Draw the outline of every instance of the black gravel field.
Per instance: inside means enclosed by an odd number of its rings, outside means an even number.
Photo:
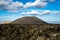
[[[39,24],[41,25],[37,24],[27,24],[29,25],[25,24],[0,24],[0,40],[60,40],[60,25],[56,24],[55,25],[53,24]]]

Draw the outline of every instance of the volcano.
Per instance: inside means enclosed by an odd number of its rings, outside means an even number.
[[[21,17],[23,18],[19,18],[11,23],[12,24],[45,24],[47,23],[42,20],[36,17]]]

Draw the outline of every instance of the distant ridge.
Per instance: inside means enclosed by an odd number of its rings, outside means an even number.
[[[0,22],[0,24],[10,24],[12,22],[10,21],[2,21],[4,22]]]
[[[47,24],[47,23],[36,17],[23,17],[21,18],[20,18],[12,22],[11,24]]]

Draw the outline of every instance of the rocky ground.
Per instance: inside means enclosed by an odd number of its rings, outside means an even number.
[[[35,25],[31,25],[33,24],[29,25],[31,24],[27,25],[20,24],[22,25],[14,24],[0,24],[0,40],[60,40],[60,25],[55,25],[49,24],[51,25],[47,24]]]

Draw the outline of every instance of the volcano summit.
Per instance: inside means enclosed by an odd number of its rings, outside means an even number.
[[[42,20],[36,17],[21,17],[23,18],[19,18],[12,22],[11,24],[45,24],[47,23]]]

